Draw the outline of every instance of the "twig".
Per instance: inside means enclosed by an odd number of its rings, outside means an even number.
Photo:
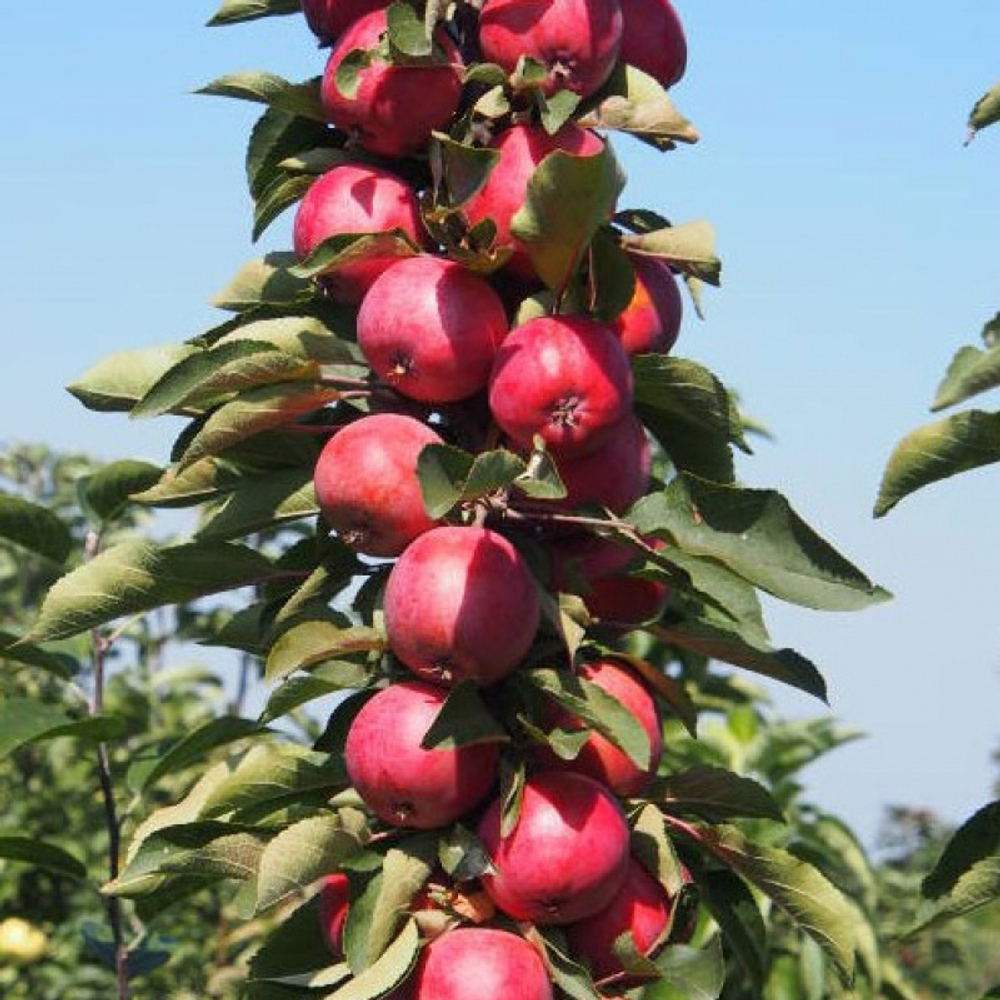
[[[118,878],[121,843],[121,831],[111,770],[110,756],[106,742],[100,742],[97,748],[98,775],[108,835],[108,867],[111,880]],[[124,941],[121,902],[117,896],[108,896],[105,903],[113,939],[118,1000],[129,1000],[128,967],[128,948]],[[89,714],[97,716],[103,713],[106,658],[113,642],[120,632],[111,637],[103,636],[97,627],[91,631],[93,654],[93,691]],[[98,532],[89,532],[85,548],[86,559],[91,560],[100,552],[101,538]]]

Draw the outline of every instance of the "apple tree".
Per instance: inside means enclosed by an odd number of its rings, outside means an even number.
[[[165,465],[113,481],[132,504],[195,511],[198,525],[184,541],[92,537],[84,560],[52,585],[30,630],[10,644],[20,657],[44,656],[54,643],[87,634],[104,650],[129,622],[164,607],[210,601],[200,641],[257,658],[268,690],[259,714],[221,713],[145,758],[139,790],[184,786],[167,804],[148,794],[102,889],[108,901],[152,916],[182,909],[197,891],[231,885],[238,912],[274,926],[247,967],[246,997],[446,1000],[474,989],[478,997],[593,998],[637,990],[655,998],[784,995],[772,975],[781,940],[809,941],[809,994],[879,995],[882,972],[870,908],[852,896],[850,864],[782,833],[792,791],[741,773],[739,762],[699,757],[699,718],[730,709],[747,671],[825,699],[826,681],[810,659],[769,639],[760,594],[821,611],[856,611],[889,596],[809,525],[778,492],[739,483],[734,453],[751,451],[735,396],[704,366],[677,353],[685,286],[695,312],[721,274],[710,225],[631,205],[617,149],[638,141],[670,154],[698,137],[667,94],[687,64],[683,27],[669,0],[490,0],[455,4],[328,0],[225,0],[212,24],[298,15],[326,47],[313,78],[298,83],[264,71],[222,75],[202,92],[263,104],[245,152],[256,239],[286,210],[294,211],[292,247],[251,260],[214,299],[225,318],[187,342],[129,349],[100,361],[69,388],[89,409],[187,419]],[[119,997],[128,996],[128,926],[117,922]],[[288,719],[323,705],[323,726],[308,740]]]

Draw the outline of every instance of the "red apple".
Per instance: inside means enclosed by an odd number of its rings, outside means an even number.
[[[662,751],[662,726],[660,714],[655,698],[640,678],[621,661],[610,658],[583,665],[578,672],[580,677],[594,684],[614,698],[633,714],[646,733],[650,743],[650,757],[647,766],[641,768],[629,756],[598,732],[592,731],[574,759],[566,761],[547,749],[539,755],[547,766],[584,774],[606,785],[619,796],[634,796],[641,792],[657,769]],[[569,730],[585,730],[587,725],[559,705],[550,716],[551,727]]]
[[[349,907],[349,881],[344,873],[332,873],[324,879],[319,896],[319,904],[321,928],[330,950],[335,957],[343,956],[343,931]]]
[[[637,557],[636,549],[616,539],[587,534],[555,538],[548,542],[547,549],[550,561],[552,589],[574,593],[586,592],[594,579],[621,574]]]
[[[549,316],[533,319],[511,332],[498,351],[489,386],[489,404],[495,420],[514,443],[529,448],[536,434],[541,436],[557,457],[581,455],[596,448],[611,436],[619,422],[631,413],[632,375],[628,357],[614,333],[605,325],[585,316]]]
[[[367,362],[378,375],[404,395],[427,403],[453,402],[468,397],[486,387],[497,349],[509,329],[503,302],[487,281],[459,264],[439,257],[424,255],[403,259],[384,272],[372,285],[361,304],[357,319],[357,339]]]
[[[663,87],[669,88],[683,77],[687,61],[687,45],[683,26],[670,0],[622,0],[622,10],[624,21],[620,55],[622,62],[632,65],[656,79]]]
[[[390,573],[384,597],[385,625],[390,648],[409,669],[426,680],[449,686],[467,678],[483,686],[495,682],[516,668],[532,645],[540,618],[540,604],[536,582],[516,548],[504,536],[486,528],[443,526],[422,534],[404,551]]]
[[[635,270],[635,291],[629,304],[611,324],[629,355],[652,352],[668,353],[678,338],[683,311],[683,303],[677,282],[667,263],[657,258],[633,255],[631,259]]]
[[[398,157],[416,154],[424,148],[433,130],[444,127],[456,112],[462,92],[461,58],[458,49],[442,30],[434,38],[440,51],[440,61],[432,63],[390,63],[373,53],[370,64],[358,71],[356,91],[349,96],[338,88],[337,73],[345,59],[353,52],[375,50],[387,28],[386,9],[375,9],[353,22],[339,38],[328,59],[321,86],[321,101],[332,123],[348,134],[363,148],[384,156]]]
[[[538,951],[525,939],[509,931],[491,928],[461,927],[447,932],[434,939],[423,951],[416,973],[412,1000],[512,1000],[552,1000],[553,990],[545,965]]]
[[[314,483],[318,503],[326,520],[346,544],[363,554],[381,557],[397,556],[416,537],[436,526],[426,511],[416,471],[419,454],[426,445],[443,442],[434,430],[415,418],[399,414],[379,413],[363,417],[337,431],[321,452],[314,471]]]
[[[545,924],[567,924],[584,918],[607,906],[624,883],[629,855],[629,829],[620,805],[608,789],[592,779],[576,773],[564,771],[544,771],[529,777],[525,784],[518,821],[513,831],[504,838],[500,832],[502,804],[498,798],[489,806],[478,827],[479,835],[493,862],[493,872],[482,877],[483,885],[501,911],[516,919]]]
[[[497,225],[495,247],[515,251],[506,266],[522,279],[529,280],[536,276],[523,244],[511,232],[512,218],[525,203],[529,180],[537,167],[548,155],[557,150],[580,156],[598,155],[604,148],[604,141],[595,133],[573,124],[568,124],[552,135],[539,125],[515,125],[496,136],[490,146],[500,154],[484,185],[462,208],[470,227],[489,217]]]
[[[548,73],[540,89],[547,96],[566,88],[585,98],[598,90],[611,73],[618,57],[623,31],[623,11],[619,0],[487,0],[480,14],[479,38],[483,56],[489,62],[497,63],[509,73],[513,72],[522,56],[526,56],[543,65]]]
[[[370,11],[388,6],[391,0],[301,0],[302,7],[308,26],[317,37],[322,45],[330,45],[355,21]]]
[[[644,494],[650,483],[651,465],[651,448],[642,424],[630,413],[613,428],[603,444],[581,456],[556,458],[555,462],[559,475],[567,489],[567,497],[552,503],[558,509],[573,509],[589,504],[596,504],[607,508],[614,514],[622,514]]]
[[[591,582],[588,592],[583,595],[584,603],[592,616],[605,624],[628,627],[633,627],[660,617],[670,597],[670,586],[661,581],[629,576],[599,578]]]
[[[334,167],[320,176],[307,191],[296,212],[293,227],[294,250],[300,260],[305,258],[325,240],[340,235],[384,233],[400,228],[414,243],[421,244],[424,236],[417,200],[414,192],[403,180],[386,170],[361,164],[345,163]],[[399,256],[376,251],[370,255],[347,261],[325,272],[321,279],[329,295],[336,300],[349,304],[358,304],[370,285],[382,272],[399,260]]]
[[[452,749],[422,749],[421,742],[445,703],[447,691],[419,681],[401,681],[381,690],[364,705],[350,726],[343,756],[352,785],[374,814],[392,826],[432,829],[447,825],[465,814],[486,796],[496,780],[498,753],[497,743],[466,744]]]
[[[614,941],[629,932],[640,955],[649,956],[657,950],[670,926],[673,908],[673,901],[662,884],[656,879],[633,857],[629,861],[626,882],[608,906],[589,917],[566,927],[566,935],[573,957],[581,960],[589,967],[595,980],[623,973],[623,964],[613,950]],[[615,986],[638,985],[625,979],[618,979]]]

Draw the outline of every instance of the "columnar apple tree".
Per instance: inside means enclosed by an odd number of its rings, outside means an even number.
[[[815,865],[753,832],[780,823],[781,809],[764,787],[721,766],[672,767],[666,717],[696,733],[699,712],[725,682],[713,661],[826,697],[823,676],[805,656],[770,644],[759,593],[820,610],[856,610],[887,596],[800,518],[779,493],[737,483],[733,451],[750,451],[735,399],[707,368],[676,353],[684,284],[698,312],[703,285],[720,279],[709,226],[629,204],[618,149],[639,141],[667,153],[698,138],[666,93],[685,71],[687,45],[669,0],[501,0],[413,3],[396,0],[226,0],[213,24],[301,14],[321,43],[315,78],[295,83],[262,71],[220,77],[203,91],[265,104],[245,154],[256,238],[285,210],[294,211],[293,246],[248,263],[214,302],[228,316],[194,340],[126,351],[101,361],[70,388],[88,408],[188,418],[166,465],[129,484],[133,500],[156,507],[198,509],[198,528],[185,543],[93,545],[88,561],[55,584],[23,648],[97,629],[165,604],[223,595],[230,615],[205,641],[259,655],[270,692],[259,720],[218,719],[150,762],[145,787],[218,751],[181,801],[147,810],[107,891],[154,914],[210,881],[233,880],[247,914],[273,914],[274,929],[248,970],[251,997],[589,998],[637,989],[704,998],[724,991],[724,961],[738,963],[758,989],[766,973],[766,916],[773,908],[818,943],[817,956],[841,980],[877,975],[858,933],[862,914]],[[304,747],[281,727],[286,715],[339,692],[321,739]]]

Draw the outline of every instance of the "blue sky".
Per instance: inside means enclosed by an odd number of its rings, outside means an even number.
[[[1000,200],[995,197],[1000,131],[963,148],[965,116],[974,99],[1000,76],[1000,9],[994,0],[882,4],[852,0],[820,5],[782,0],[677,0],[691,48],[688,76],[674,91],[676,103],[700,128],[703,142],[662,157],[625,138],[615,144],[630,179],[623,203],[656,209],[677,221],[708,217],[717,228],[725,285],[706,296],[707,321],[687,318],[676,353],[704,362],[742,395],[746,408],[775,432],[739,470],[747,484],[780,489],[811,524],[897,596],[891,604],[857,614],[829,616],[782,606],[768,608],[773,638],[812,657],[827,677],[834,713],[870,734],[807,772],[812,799],[847,818],[872,843],[884,803],[930,806],[956,821],[987,800],[994,774],[988,758],[1000,742],[1000,640],[994,597],[998,549],[990,513],[1000,470],[984,470],[916,495],[879,523],[870,514],[883,464],[897,438],[928,417],[927,406],[950,358],[1000,307]],[[214,4],[50,3],[13,5],[0,38],[0,181],[5,197],[0,248],[0,312],[7,364],[0,404],[0,440],[39,440],[112,458],[135,456],[164,461],[174,426],[87,413],[61,388],[108,352],[194,336],[217,318],[206,302],[258,248],[252,247],[241,153],[259,108],[191,94],[204,81],[237,69],[268,69],[298,80],[321,71],[322,56],[298,17],[222,29],[204,29]],[[824,706],[775,686],[775,703],[786,714],[813,715]],[[287,218],[264,237],[263,249],[288,247]]]

